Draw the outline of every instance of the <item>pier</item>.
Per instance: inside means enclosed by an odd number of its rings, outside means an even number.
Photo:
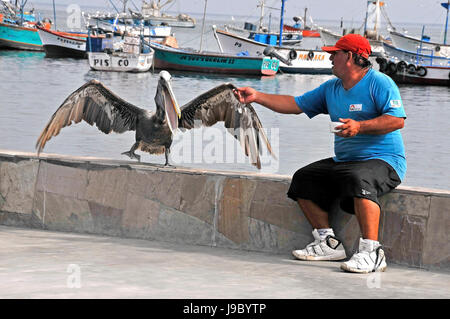
[[[296,203],[286,198],[291,176],[238,172],[204,170],[181,167],[169,167],[153,164],[85,157],[77,157],[53,154],[41,154],[39,158],[35,153],[0,150],[0,225],[24,228],[147,240],[174,244],[193,245],[277,254],[290,255],[291,250],[306,246],[312,240],[311,228]],[[380,225],[380,241],[384,246],[389,264],[431,270],[446,271],[450,270],[448,231],[450,199],[450,191],[401,186],[381,198],[382,210]],[[360,235],[356,217],[336,210],[332,215],[331,223],[350,255],[357,249]]]

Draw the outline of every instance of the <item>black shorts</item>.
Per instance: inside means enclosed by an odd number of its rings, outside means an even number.
[[[354,214],[354,209],[353,198],[365,198],[371,200],[379,205],[378,197],[389,192],[400,184],[401,180],[393,168],[387,162],[377,159],[373,159],[364,161],[336,162],[331,158],[327,158],[308,165],[300,169],[294,174],[287,196],[296,201],[299,199],[307,199],[312,201],[324,210],[330,212],[334,203],[338,202],[341,208],[347,213]]]

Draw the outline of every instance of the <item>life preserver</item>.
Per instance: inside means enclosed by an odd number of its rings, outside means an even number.
[[[411,64],[410,63],[407,67],[407,72],[410,74],[415,74],[417,70],[416,69],[415,65]]]
[[[289,59],[291,60],[295,60],[297,57],[297,52],[293,49],[289,51]]]
[[[309,60],[312,60],[314,57],[314,53],[311,49],[308,53],[308,55],[307,55]]]
[[[407,63],[404,61],[400,61],[397,65],[397,71],[399,72],[403,72],[407,67]]]
[[[419,66],[416,71],[418,76],[424,77],[427,73],[427,69],[425,67],[421,66]]]

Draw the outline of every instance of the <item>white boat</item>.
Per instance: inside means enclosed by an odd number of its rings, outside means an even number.
[[[386,43],[384,43],[385,56],[391,60],[395,62],[404,61],[408,64],[411,64],[428,66],[449,67],[450,65],[450,58],[445,56],[435,55],[433,50],[429,51],[425,50],[419,51],[409,51],[398,48]]]
[[[325,74],[332,74],[331,70],[332,66],[329,53],[319,50],[310,50],[293,47],[280,46],[274,46],[275,50],[284,57],[287,58],[295,52],[295,58],[291,60],[291,66],[280,61],[279,69],[285,73]],[[221,30],[216,29],[215,32],[216,39],[222,52],[235,55],[264,56],[264,51],[269,45],[265,44]]]
[[[88,37],[88,48],[89,46],[88,58],[89,64],[91,69],[99,71],[135,72],[147,72],[151,67],[153,62],[154,52],[150,47],[142,44],[140,39],[135,37],[125,37],[124,42],[118,45],[114,45],[111,38],[110,42],[105,45],[102,41],[108,41],[108,39],[97,38],[94,42],[89,42],[93,39]]]
[[[144,72],[149,71],[152,65],[153,59],[153,51],[149,53],[134,54],[121,52],[114,52],[110,53],[102,52],[88,52],[89,66],[90,64],[91,69],[99,71],[107,71],[130,72]]]
[[[87,34],[59,32],[48,29],[43,28],[37,25],[38,33],[47,57],[81,58],[86,58],[86,42]]]
[[[394,46],[400,49],[408,51],[417,52],[418,50],[422,52],[428,51],[427,54],[431,54],[439,56],[450,57],[450,45],[446,44],[447,30],[447,23],[446,21],[444,37],[443,43],[434,42],[428,41],[431,39],[423,35],[425,26],[424,26],[422,30],[422,34],[419,38],[411,36],[405,33],[401,33],[394,30],[390,30],[390,35]],[[447,13],[447,20],[448,22],[449,7],[449,3],[440,3],[446,9]]]
[[[441,43],[426,41],[422,41],[418,38],[410,36],[406,34],[394,31],[390,31],[390,35],[392,40],[393,45],[398,48],[408,51],[416,52],[419,49],[433,51],[435,55],[440,55],[450,57],[450,45],[445,45]]]
[[[171,3],[175,0],[168,0],[161,4],[161,0],[156,1],[152,0],[152,1],[148,3],[143,0],[142,3],[141,12],[137,13],[129,9],[130,12],[138,19],[143,19],[144,21],[148,21],[149,24],[153,26],[165,25],[175,27],[186,27],[191,28],[195,27],[196,22],[195,19],[186,14],[179,14],[176,16],[172,16],[162,12],[161,11],[162,8],[170,3]]]
[[[377,63],[378,61],[380,71],[390,76],[396,83],[401,84],[437,85],[450,86],[450,66],[440,66],[420,65],[411,63],[409,64],[404,61],[395,62],[394,60],[388,60],[384,58],[377,58]]]

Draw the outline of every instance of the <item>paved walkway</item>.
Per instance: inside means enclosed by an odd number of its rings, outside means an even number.
[[[288,255],[276,255],[209,247],[180,245],[142,240],[26,229],[0,226],[0,298],[209,298],[287,298],[450,298],[450,273],[440,273],[389,265],[385,273],[362,275],[342,272],[339,268],[339,262],[298,262]]]

